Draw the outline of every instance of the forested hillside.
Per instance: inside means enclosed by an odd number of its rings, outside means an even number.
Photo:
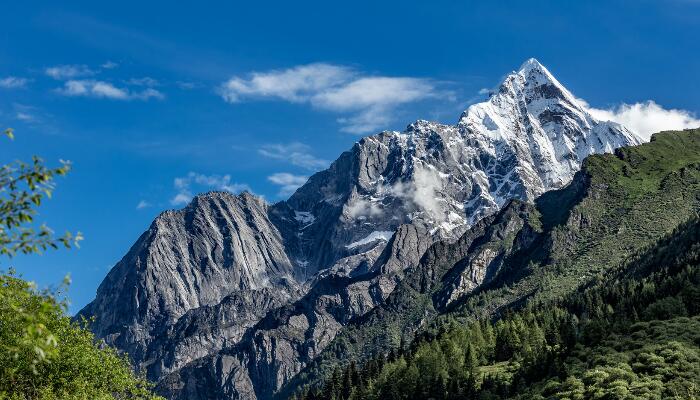
[[[619,150],[615,155],[589,157],[580,176],[567,189],[542,195],[529,215],[537,217],[540,224],[530,222],[532,238],[514,253],[507,255],[490,281],[444,308],[439,294],[461,263],[447,259],[432,283],[433,289],[417,292],[429,313],[440,314],[418,329],[416,338],[374,353],[374,357],[357,357],[326,373],[325,383],[299,393],[302,398],[344,399],[351,398],[559,398],[694,398],[700,395],[700,270],[698,266],[700,223],[697,217],[700,175],[700,130],[657,134],[650,144]],[[343,346],[358,348],[358,341],[349,337]],[[356,329],[359,333],[366,321],[359,321]]]

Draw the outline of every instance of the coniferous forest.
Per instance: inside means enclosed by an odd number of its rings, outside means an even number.
[[[449,317],[428,329],[409,346],[371,359],[361,366],[352,363],[345,368],[335,370],[323,386],[298,395],[297,399],[410,399],[414,398],[457,399],[590,399],[648,399],[665,398],[692,399],[700,395],[700,220],[693,219],[653,247],[636,256],[627,268],[608,279],[603,279],[559,300],[528,305],[522,309],[508,313],[498,320],[481,320],[462,325]]]

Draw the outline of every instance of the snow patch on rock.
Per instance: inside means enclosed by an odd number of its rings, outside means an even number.
[[[369,235],[362,239],[352,243],[348,244],[346,247],[350,249],[367,244],[369,244],[379,240],[389,241],[392,235],[393,235],[393,231],[372,231]]]

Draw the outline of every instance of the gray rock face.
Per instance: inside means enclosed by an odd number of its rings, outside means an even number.
[[[533,59],[508,76],[488,101],[470,106],[454,126],[418,120],[402,132],[383,132],[360,140],[325,170],[314,175],[286,201],[271,205],[249,194],[208,193],[196,197],[184,210],[163,212],[101,283],[95,299],[80,314],[97,317],[92,330],[109,344],[127,352],[137,366],[146,370],[161,392],[174,399],[269,398],[315,358],[346,325],[384,302],[433,242],[453,243],[485,216],[492,215],[511,199],[532,200],[544,191],[568,184],[585,156],[640,142],[637,137],[618,124],[598,121],[540,64]],[[464,256],[463,269],[451,276],[439,296],[444,307],[487,280],[503,251],[484,245]]]
[[[316,278],[309,292],[296,302],[270,313],[247,332],[245,337],[237,344],[187,366],[163,378],[158,387],[159,391],[171,399],[270,398],[328,345],[342,328],[355,318],[364,315],[386,299],[401,279],[405,270],[416,265],[422,255],[432,242],[430,234],[413,225],[402,225],[393,236],[373,265],[365,272],[357,276],[342,269],[333,268]],[[196,393],[183,390],[182,383],[197,381],[204,376],[210,381]],[[226,370],[220,371],[216,368],[226,365]]]
[[[511,276],[518,273],[519,268],[512,263],[519,253],[533,244],[541,235],[540,229],[530,224],[534,221],[539,226],[538,214],[534,205],[513,199],[497,213],[483,218],[471,227],[457,241],[436,241],[426,249],[416,264],[404,271],[400,281],[385,300],[363,316],[354,320],[340,331],[332,342],[303,370],[279,389],[279,398],[287,398],[303,385],[314,385],[330,374],[336,365],[345,365],[351,360],[361,363],[374,354],[398,348],[400,340],[411,341],[413,333],[420,327],[461,299],[470,289],[490,284],[504,275]],[[487,264],[472,262],[486,256],[492,260]]]
[[[268,311],[282,306],[291,300],[288,296],[279,296],[278,288],[265,288],[256,290],[241,290],[229,295],[216,305],[205,306],[190,310],[152,340],[149,344],[143,365],[146,369],[148,377],[155,380],[164,375],[180,368],[192,361],[213,353],[232,344],[239,342],[246,330],[265,316]]]
[[[503,272],[503,266],[507,259],[512,257],[519,251],[528,247],[537,239],[541,232],[534,228],[531,223],[534,206],[514,200],[504,207],[475,241],[472,235],[466,234],[456,242],[447,244],[449,250],[446,250],[456,262],[448,262],[444,264],[452,266],[448,272],[441,281],[441,287],[434,297],[435,304],[438,309],[445,309],[479,287],[490,282],[498,274]],[[427,263],[429,259],[433,264],[444,263],[444,257],[434,253],[432,258],[423,259]]]
[[[294,266],[286,254],[283,238],[268,217],[268,206],[260,199],[246,193],[236,196],[224,193],[208,193],[197,197],[184,210],[163,212],[132,247],[125,257],[112,269],[98,289],[96,299],[79,314],[96,317],[92,328],[97,336],[127,353],[142,367],[158,361],[147,359],[148,344],[163,334],[190,310],[216,305],[233,293],[244,292],[268,293],[263,289],[276,288],[267,295],[271,298],[260,302],[261,306],[275,306],[280,302],[292,301],[298,285],[293,278]]]

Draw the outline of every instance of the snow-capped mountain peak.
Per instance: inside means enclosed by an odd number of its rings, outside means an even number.
[[[454,240],[484,216],[495,213],[511,199],[531,201],[546,190],[560,188],[570,181],[586,156],[641,142],[637,137],[619,124],[597,121],[574,96],[540,63],[532,58],[506,77],[488,100],[470,106],[455,125],[418,120],[402,132],[386,131],[360,140],[326,169],[315,174],[286,201],[271,205],[248,194],[236,196],[226,192],[199,196],[182,211],[163,213],[108,275],[94,300],[82,313],[97,316],[92,329],[110,344],[126,351],[137,365],[148,368],[150,378],[160,380],[193,361],[255,337],[244,333],[254,328],[267,312],[312,292],[320,285],[317,295],[325,294],[324,277],[346,274],[352,278],[370,275],[372,282],[360,280],[347,294],[339,294],[353,284],[340,279],[321,303],[351,307],[353,315],[361,315],[390,294],[403,270],[418,260],[429,244],[438,239]],[[244,386],[229,389],[236,395],[275,390],[301,367],[293,357],[275,360],[274,371],[286,371],[281,379],[262,374],[241,364],[233,375]],[[302,347],[317,355],[349,317],[339,321],[325,312],[310,319],[288,318],[278,327],[284,335],[316,320],[301,331],[320,323],[329,335],[306,331]],[[214,367],[199,377],[172,381],[174,390],[187,394],[188,386],[200,379],[214,379]],[[249,360],[267,360],[251,344]],[[200,325],[203,332],[187,337],[172,332],[187,332]],[[218,323],[221,330],[208,329]]]
[[[593,153],[610,152],[620,146],[640,143],[640,139],[624,127],[614,123],[597,121],[585,108],[544,66],[534,59],[530,59],[516,72],[509,74],[503,81],[496,92],[485,102],[472,105],[462,114],[458,126],[474,135],[477,141],[489,148],[496,143],[503,143],[516,153],[530,191],[536,195],[543,189],[559,187],[568,182],[584,158]]]
[[[322,269],[342,257],[366,251],[370,246],[347,246],[360,242],[374,232],[395,231],[400,224],[413,223],[442,238],[455,237],[480,218],[495,212],[510,199],[532,200],[546,190],[562,187],[569,182],[585,157],[593,153],[611,152],[617,147],[639,143],[639,139],[621,125],[595,120],[575,97],[536,59],[528,59],[519,69],[506,76],[489,100],[469,106],[455,126],[419,120],[409,125],[403,132],[387,131],[362,139],[327,170],[315,175],[284,204],[296,212],[304,212],[317,217],[317,223],[307,227],[301,233],[300,243],[313,243],[310,247],[298,246],[302,253],[299,257]],[[333,220],[323,221],[322,215],[333,215]]]

